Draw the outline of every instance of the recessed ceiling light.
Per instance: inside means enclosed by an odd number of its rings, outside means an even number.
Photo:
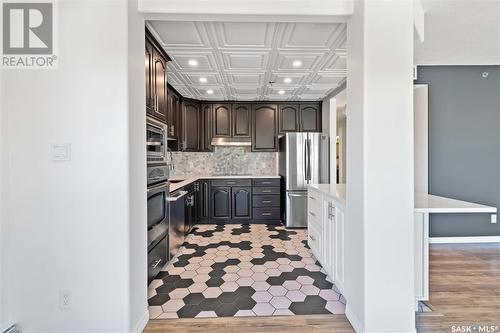
[[[198,64],[199,63],[195,60],[189,60],[188,63],[190,66],[197,66]]]
[[[284,81],[286,83],[291,83],[292,79],[290,78],[285,78]]]
[[[210,89],[205,92],[208,94],[213,94],[213,90]]]
[[[204,83],[208,82],[207,81],[207,78],[203,77],[200,77],[199,80],[199,82]]]
[[[281,95],[285,94],[285,91],[284,90],[280,90],[277,92]]]
[[[302,65],[302,61],[298,60],[294,61],[293,62],[293,67],[300,67]]]

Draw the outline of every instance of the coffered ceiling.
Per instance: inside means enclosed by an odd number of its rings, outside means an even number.
[[[172,59],[168,66],[168,82],[185,97],[207,100],[321,100],[346,79],[346,25],[342,23],[331,24],[294,23],[198,22],[148,21],[147,26]]]

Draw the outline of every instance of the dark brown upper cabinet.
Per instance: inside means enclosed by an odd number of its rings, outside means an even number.
[[[182,151],[195,152],[200,150],[201,134],[202,134],[201,127],[201,117],[200,105],[198,102],[188,101],[183,101],[182,120],[183,127],[182,134]]]
[[[208,152],[214,150],[211,144],[212,138],[212,104],[201,104],[201,129],[202,133],[201,137],[200,150]]]
[[[251,104],[232,104],[232,137],[247,137],[247,138],[251,137]]]
[[[231,104],[213,104],[213,137],[231,137]]]
[[[153,57],[153,46],[151,42],[146,38],[145,47],[145,81],[146,85],[145,89],[146,93],[146,110],[147,114],[151,115],[153,113],[154,101],[152,85],[152,71],[153,65],[152,67]]]
[[[252,121],[252,151],[277,151],[277,138],[278,106],[275,104],[253,104]]]
[[[300,104],[300,126],[299,131],[304,132],[321,132],[321,103],[309,103],[307,104]]]
[[[145,47],[145,65],[146,85],[145,89],[146,95],[146,114],[164,123],[167,123],[167,74],[166,70],[168,61],[171,61],[162,48],[154,39],[148,31],[146,32]]]
[[[293,104],[279,104],[279,134],[283,134],[287,132],[299,132],[299,104],[295,103]]]

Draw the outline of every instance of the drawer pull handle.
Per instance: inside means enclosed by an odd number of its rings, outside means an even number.
[[[271,190],[262,190],[262,193],[271,193]]]
[[[262,184],[266,184],[267,185],[271,184],[271,182],[267,181],[263,181]]]
[[[309,238],[313,241],[317,240],[314,238],[316,237],[314,237],[311,235],[309,235]]]
[[[312,212],[310,212],[308,213],[312,216],[316,216],[316,214]]]
[[[228,185],[234,185],[237,183],[235,182],[227,182]]]
[[[152,266],[152,268],[156,268],[160,263],[162,260],[163,259],[158,259]]]
[[[308,197],[312,200],[316,200],[316,198],[311,196]]]
[[[271,213],[262,213],[262,216],[270,216],[273,214]]]
[[[264,200],[261,202],[267,204],[273,202],[269,200]]]

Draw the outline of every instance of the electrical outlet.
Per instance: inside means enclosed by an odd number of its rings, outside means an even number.
[[[72,299],[71,296],[71,291],[67,289],[61,289],[59,292],[59,306],[61,310],[67,310],[71,308],[71,303]]]
[[[497,223],[497,214],[491,214],[491,218],[490,222],[493,223]]]

